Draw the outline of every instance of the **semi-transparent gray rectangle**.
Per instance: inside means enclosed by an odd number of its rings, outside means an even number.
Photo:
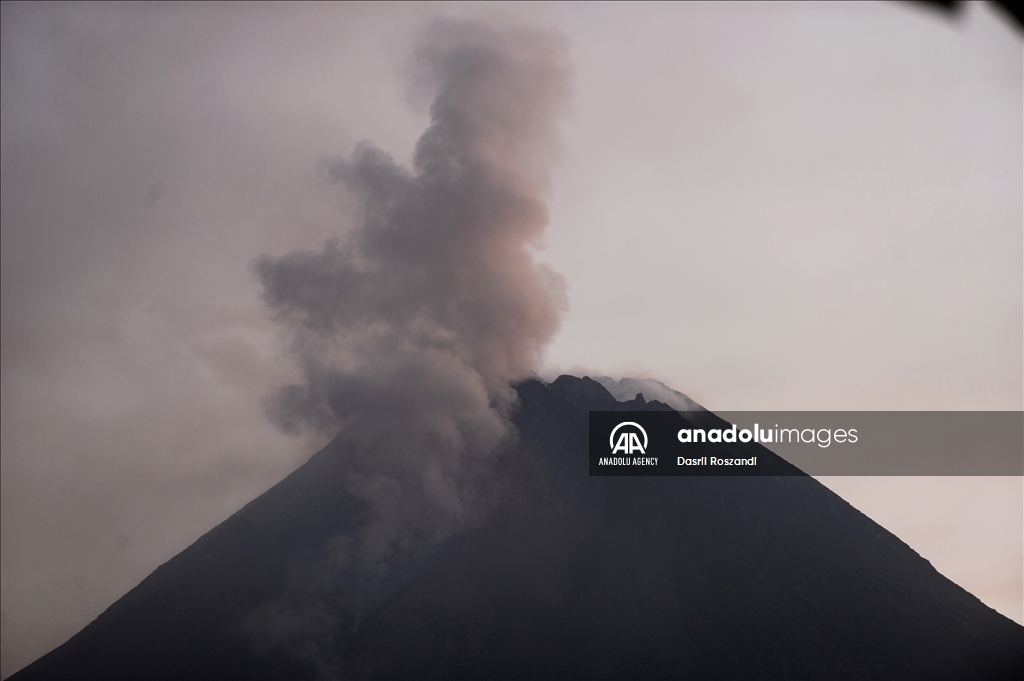
[[[752,434],[751,442],[745,445],[741,442],[726,446],[745,448],[759,443],[810,475],[971,475],[1024,476],[1024,411],[899,412],[753,412],[683,413],[696,427],[722,428],[720,420]]]

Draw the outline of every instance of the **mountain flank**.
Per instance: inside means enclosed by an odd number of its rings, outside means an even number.
[[[943,679],[1024,677],[1024,629],[951,582],[905,544],[809,476],[743,477],[588,477],[588,413],[592,410],[670,410],[668,405],[639,396],[621,403],[594,379],[563,376],[551,383],[531,379],[520,384],[515,439],[500,451],[486,492],[493,499],[485,516],[435,546],[396,557],[384,578],[366,582],[324,557],[332,546],[367,522],[370,510],[336,483],[344,472],[346,452],[336,439],[287,478],[166,563],[67,642],[10,679],[602,678],[763,679]]]

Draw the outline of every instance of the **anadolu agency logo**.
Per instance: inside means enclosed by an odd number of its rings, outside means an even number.
[[[635,422],[620,422],[611,432],[609,439],[609,444],[612,454],[645,454],[648,444],[648,437],[644,428]]]

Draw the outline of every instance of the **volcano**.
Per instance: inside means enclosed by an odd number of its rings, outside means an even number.
[[[494,500],[485,517],[398,565],[368,591],[319,558],[332,540],[366,523],[367,507],[336,484],[345,469],[346,450],[337,438],[281,482],[167,562],[70,640],[10,679],[596,678],[907,679],[1024,678],[1024,630],[937,572],[927,560],[823,486],[765,450],[761,455],[785,475],[754,477],[589,477],[588,472],[588,412],[670,410],[670,405],[642,396],[620,402],[597,380],[563,376],[551,383],[531,379],[519,384],[514,441],[498,453],[490,489]],[[338,606],[361,588],[363,608],[356,617]]]

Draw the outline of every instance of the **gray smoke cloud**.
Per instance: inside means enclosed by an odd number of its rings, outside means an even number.
[[[345,490],[368,503],[373,519],[351,537],[334,537],[314,569],[353,572],[363,584],[347,602],[353,627],[368,604],[362,592],[376,593],[396,555],[409,555],[465,524],[476,486],[498,444],[510,436],[509,415],[516,403],[512,383],[527,377],[539,366],[542,351],[555,332],[566,300],[564,280],[530,256],[547,223],[548,167],[557,145],[557,124],[568,101],[570,73],[565,42],[557,33],[446,20],[427,27],[415,52],[414,90],[434,92],[429,126],[417,143],[411,169],[401,167],[385,152],[365,141],[347,158],[327,163],[327,174],[358,206],[356,224],[318,252],[294,252],[280,257],[262,256],[253,264],[269,308],[294,334],[294,352],[304,380],[277,390],[266,402],[268,416],[284,431],[341,431],[349,464]],[[251,624],[277,642],[302,644],[325,677],[332,673],[316,641],[338,625],[338,614],[324,611],[324,597],[268,604]]]
[[[527,247],[538,240],[546,224],[547,165],[555,145],[556,123],[569,94],[566,47],[556,34],[526,29],[499,30],[477,24],[448,22],[431,25],[417,51],[417,82],[436,89],[429,128],[418,141],[412,171],[398,166],[387,153],[364,141],[351,157],[331,163],[328,175],[355,196],[361,209],[358,224],[343,240],[330,240],[321,253],[297,252],[278,258],[263,256],[254,264],[268,305],[296,332],[296,352],[306,380],[282,389],[268,404],[271,417],[286,432],[306,427],[331,431],[356,416],[407,423],[435,414],[449,424],[441,440],[465,440],[464,444],[488,442],[514,397],[509,384],[530,374],[556,329],[565,298],[562,278],[533,260]]]

